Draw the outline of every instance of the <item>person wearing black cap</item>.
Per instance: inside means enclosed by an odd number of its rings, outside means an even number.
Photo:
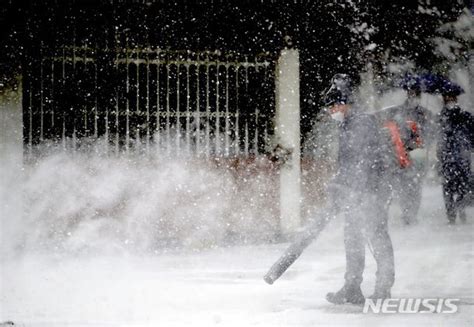
[[[336,74],[331,81],[331,85],[324,97],[325,105],[330,116],[339,123],[339,138],[338,165],[336,173],[328,187],[329,197],[336,211],[342,213],[345,219],[344,230],[344,239],[346,255],[345,285],[338,291],[333,293],[328,293],[326,297],[329,302],[337,304],[349,303],[358,304],[364,303],[365,299],[360,287],[362,280],[365,263],[365,245],[367,241],[370,245],[377,264],[375,291],[371,298],[389,298],[394,279],[394,259],[391,239],[389,235],[387,222],[388,218],[387,203],[389,191],[388,186],[384,181],[383,162],[384,151],[379,136],[379,131],[374,116],[361,113],[354,104],[352,80],[345,74]]]
[[[447,216],[449,224],[454,224],[458,215],[462,222],[466,221],[465,205],[468,194],[472,192],[470,184],[471,172],[471,153],[473,148],[474,138],[474,122],[473,115],[461,109],[457,102],[457,97],[464,92],[462,88],[449,80],[445,80],[440,87],[440,91],[443,97],[444,106],[439,116],[440,132],[440,136],[438,141],[437,156],[439,163],[439,172],[442,178],[442,183],[444,199],[447,212]]]

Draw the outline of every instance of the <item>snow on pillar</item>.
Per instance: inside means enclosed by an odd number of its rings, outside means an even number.
[[[300,80],[299,61],[299,52],[295,49],[285,49],[281,52],[276,69],[276,106],[275,139],[278,146],[285,151],[288,155],[281,168],[280,173],[280,227],[283,235],[287,235],[293,232],[299,227],[301,222],[300,211],[301,196],[300,183],[300,98],[299,82]]]
[[[22,214],[21,189],[21,180],[23,161],[23,137],[22,114],[22,97],[21,80],[19,79],[18,83],[13,82],[14,85],[0,83],[0,213],[0,257],[6,254],[13,243],[11,239],[17,235],[19,222]]]
[[[361,99],[365,102],[363,102],[365,109],[369,112],[374,112],[380,106],[377,102],[376,81],[376,77],[374,71],[373,63],[369,61],[366,66],[365,72],[361,73],[361,82],[360,93]]]

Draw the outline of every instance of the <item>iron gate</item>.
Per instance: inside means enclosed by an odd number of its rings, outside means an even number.
[[[248,156],[271,151],[271,137],[273,133],[273,118],[275,114],[275,58],[268,53],[254,56],[242,55],[236,53],[175,51],[152,48],[95,49],[84,47],[64,47],[59,49],[48,50],[43,48],[37,58],[24,70],[24,143],[29,151],[45,141],[54,142],[68,148],[77,148],[86,144],[85,140],[105,139],[109,151],[118,153],[138,146],[149,150],[152,143],[172,153],[187,151],[208,156]]]

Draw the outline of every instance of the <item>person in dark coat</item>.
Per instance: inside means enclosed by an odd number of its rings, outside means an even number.
[[[398,165],[397,169],[393,169],[392,188],[392,195],[399,200],[399,205],[402,211],[402,219],[405,224],[409,225],[417,222],[417,216],[421,202],[423,178],[425,174],[427,159],[427,150],[432,141],[435,137],[434,132],[434,117],[428,109],[420,105],[421,92],[422,90],[419,76],[407,75],[402,81],[401,86],[407,93],[407,98],[405,102],[399,106],[389,108],[389,115],[386,119],[396,122],[400,130],[403,140],[404,150],[407,156],[407,161],[406,165]]]
[[[344,239],[346,255],[346,268],[344,285],[339,291],[327,294],[327,301],[337,304],[350,303],[359,304],[364,303],[365,299],[360,287],[362,282],[365,263],[365,246],[368,241],[377,264],[375,291],[371,298],[389,298],[394,279],[394,258],[392,244],[388,231],[388,185],[384,183],[383,158],[384,150],[379,137],[379,129],[373,116],[361,113],[353,103],[352,98],[352,83],[347,74],[337,74],[332,79],[331,86],[325,96],[325,103],[332,118],[339,122],[339,147],[336,173],[328,188],[329,196],[336,211],[341,212],[345,218],[344,231]]]
[[[437,155],[439,163],[439,172],[442,178],[443,193],[447,214],[449,224],[454,224],[458,215],[462,222],[466,222],[466,215],[465,210],[467,197],[472,192],[470,183],[471,173],[471,156],[474,140],[474,120],[473,115],[468,112],[461,109],[457,102],[457,96],[463,92],[462,88],[447,80],[442,87],[441,91],[443,98],[444,106],[439,116],[440,132],[440,136],[438,142]]]

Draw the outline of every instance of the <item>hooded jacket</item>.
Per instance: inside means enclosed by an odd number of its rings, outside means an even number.
[[[457,104],[444,106],[439,116],[440,132],[438,143],[437,156],[440,163],[441,173],[446,179],[461,178],[470,178],[471,154],[474,142],[474,118],[469,112],[463,111]]]

